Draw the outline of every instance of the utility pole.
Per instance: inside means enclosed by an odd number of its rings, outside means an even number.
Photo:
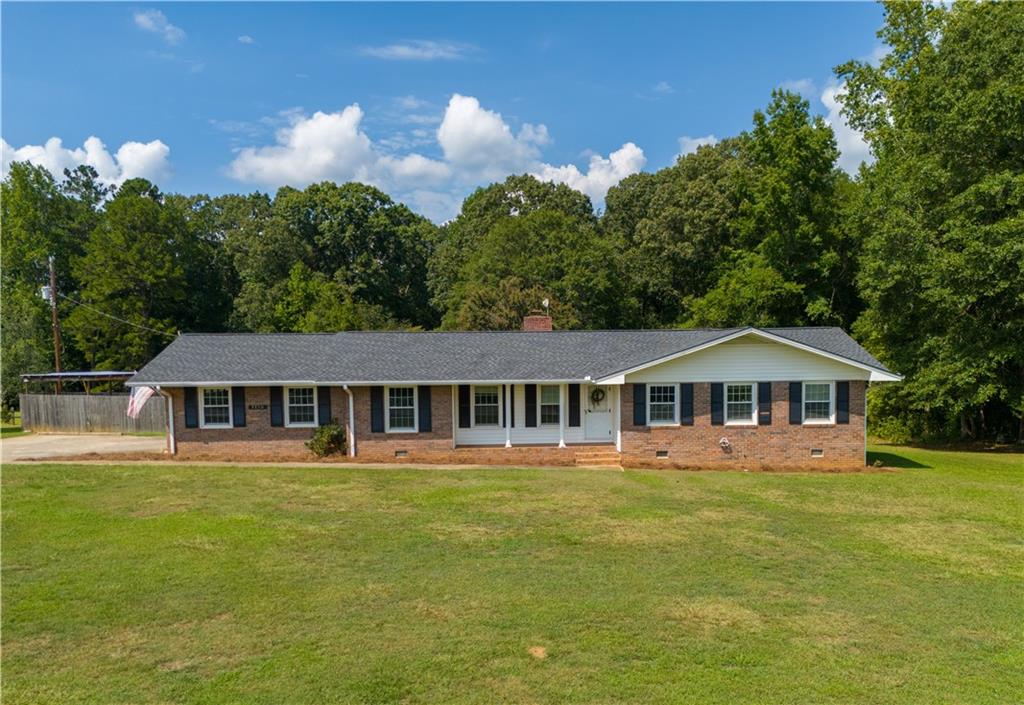
[[[51,313],[54,342],[54,349],[55,371],[61,373],[61,338],[57,306],[57,286],[54,262],[54,258],[51,254],[48,259],[50,283],[50,288],[49,295],[51,306]],[[58,378],[56,382],[56,394],[62,393],[62,381]]]

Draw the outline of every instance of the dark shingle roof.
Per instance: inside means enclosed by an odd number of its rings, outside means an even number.
[[[131,385],[162,385],[212,383],[269,383],[302,382],[340,383],[512,381],[566,381],[603,378],[749,329],[719,329],[517,332],[353,332],[317,334],[182,334],[131,379]],[[770,328],[763,331],[884,372],[889,371],[840,328]]]

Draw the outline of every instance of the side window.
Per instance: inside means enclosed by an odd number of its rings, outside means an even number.
[[[648,424],[653,425],[670,425],[676,423],[676,404],[677,385],[650,385],[648,393]]]
[[[397,431],[416,431],[416,392],[415,387],[388,387],[388,412],[387,417],[388,423],[387,430],[392,432]]]
[[[315,426],[315,391],[313,387],[290,387],[286,389],[287,394],[286,417],[286,426]]]
[[[231,426],[230,393],[229,388],[203,388],[201,398],[202,403],[201,414],[201,427],[214,428]]]
[[[556,385],[544,385],[540,387],[540,421],[541,425],[558,425],[560,421],[560,388]]]

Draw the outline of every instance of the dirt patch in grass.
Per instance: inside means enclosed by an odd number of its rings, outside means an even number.
[[[539,660],[543,660],[548,657],[548,653],[546,648],[542,646],[533,646],[528,649],[528,653],[534,658]]]
[[[705,598],[695,600],[678,602],[668,607],[665,611],[666,616],[686,627],[706,632],[721,629],[731,629],[752,632],[760,631],[763,627],[763,622],[759,613],[734,600],[723,598]]]

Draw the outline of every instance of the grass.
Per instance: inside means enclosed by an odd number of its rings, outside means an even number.
[[[4,703],[795,703],[1016,703],[1024,689],[1024,540],[1024,463],[1021,455],[959,453],[888,447],[875,449],[905,467],[894,472],[832,475],[604,471],[295,469],[158,466],[7,466],[3,472],[3,667]]]
[[[13,419],[10,423],[4,422],[0,422],[0,438],[10,438],[28,433],[21,428],[21,421],[20,412],[15,412]]]

